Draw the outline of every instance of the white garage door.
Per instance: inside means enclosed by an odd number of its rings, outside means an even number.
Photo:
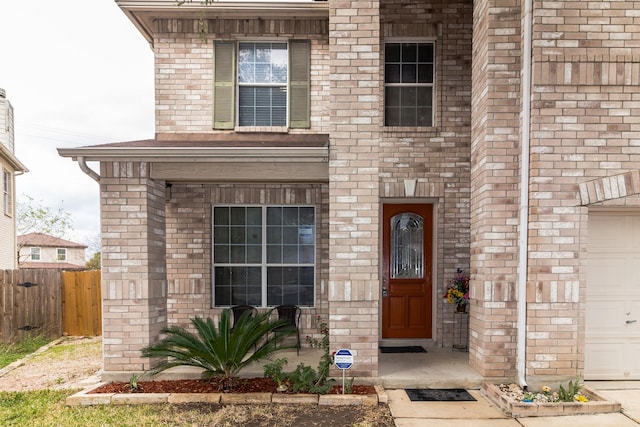
[[[585,379],[600,380],[640,379],[640,212],[593,212],[589,212],[588,266],[587,291],[586,296]]]

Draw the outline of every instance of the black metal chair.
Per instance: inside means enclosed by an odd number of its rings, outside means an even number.
[[[280,327],[275,330],[276,338],[278,334],[291,333],[293,330],[296,334],[297,344],[296,348],[298,356],[301,347],[299,323],[301,315],[301,310],[298,306],[292,305],[282,305],[275,307],[275,309],[278,315],[278,319],[283,319],[287,320],[287,324]]]
[[[238,305],[230,307],[233,314],[233,325],[231,329],[232,332],[236,323],[245,312],[250,312],[249,317],[253,317],[257,314],[257,310],[255,307],[247,305]]]

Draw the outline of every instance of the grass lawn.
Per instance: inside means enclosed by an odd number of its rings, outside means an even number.
[[[312,426],[335,427],[353,426],[355,427],[394,426],[387,406],[369,407],[335,407],[308,405],[246,405],[224,406],[212,404],[112,405],[69,407],[65,406],[65,398],[76,392],[72,390],[52,391],[51,389],[31,392],[0,392],[0,425],[4,427],[14,426],[55,427],[62,426],[69,427],[116,426],[120,427],[169,426],[217,426],[276,427],[307,427]]]
[[[0,342],[0,369],[25,356],[35,351],[50,341],[50,340],[42,336],[32,336],[20,342],[11,344],[7,344]]]

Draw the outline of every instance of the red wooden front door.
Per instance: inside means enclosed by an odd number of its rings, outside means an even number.
[[[432,338],[432,224],[433,204],[384,204],[383,209],[382,310],[382,338]]]

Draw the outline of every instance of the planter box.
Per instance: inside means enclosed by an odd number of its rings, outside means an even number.
[[[512,417],[556,416],[569,415],[579,415],[620,412],[621,410],[621,404],[617,402],[608,401],[593,390],[587,387],[583,387],[581,391],[590,401],[582,403],[576,402],[538,403],[517,401],[505,395],[496,384],[482,383],[481,392],[493,403],[507,414]]]

